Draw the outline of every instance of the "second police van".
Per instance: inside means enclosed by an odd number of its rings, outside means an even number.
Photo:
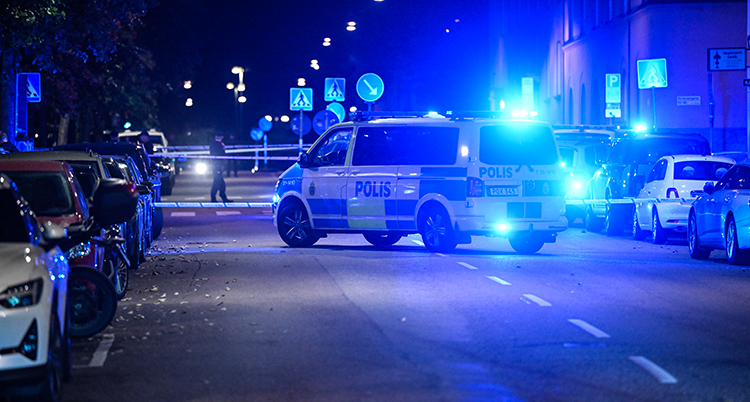
[[[335,125],[323,134],[278,180],[274,197],[274,222],[283,241],[292,247],[308,247],[329,233],[345,233],[362,234],[372,245],[385,246],[394,244],[405,235],[419,233],[426,248],[437,253],[451,251],[459,244],[469,244],[472,236],[507,237],[513,249],[520,253],[536,253],[546,243],[554,242],[558,232],[565,230],[565,192],[558,150],[551,126],[546,123],[524,120],[507,120],[455,115],[448,117],[374,117],[363,112],[353,121]]]

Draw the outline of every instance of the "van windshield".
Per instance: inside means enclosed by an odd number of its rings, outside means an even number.
[[[539,126],[505,125],[498,125],[494,126],[485,126],[480,129],[480,142],[479,159],[481,163],[492,165],[549,165],[558,163],[558,153],[553,134],[549,127]]]

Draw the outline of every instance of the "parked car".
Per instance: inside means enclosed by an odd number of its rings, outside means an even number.
[[[147,185],[151,190],[153,203],[161,201],[161,180],[156,168],[143,148],[140,144],[107,142],[101,143],[85,143],[69,144],[55,147],[55,149],[68,150],[91,151],[103,155],[126,155],[131,157],[144,180],[143,184]],[[154,210],[154,216],[151,227],[151,238],[156,239],[160,235],[163,225],[163,218],[160,210]],[[151,244],[149,238],[148,247]]]
[[[690,206],[698,194],[702,193],[704,184],[713,183],[721,178],[734,163],[733,159],[715,156],[681,155],[661,157],[649,173],[644,186],[636,199],[633,218],[633,237],[637,240],[643,240],[650,231],[652,241],[656,244],[664,244],[672,233],[678,233],[684,236],[687,230]]]
[[[152,143],[154,152],[149,152],[149,157],[155,164],[156,169],[160,176],[162,185],[161,192],[164,195],[171,195],[177,173],[175,157],[153,155],[153,153],[157,153],[165,152],[168,145],[168,141],[163,133],[152,129],[148,131],[149,141]],[[137,143],[140,141],[140,136],[141,132],[127,130],[118,134],[118,141],[124,142]]]
[[[707,183],[704,187],[703,192],[694,202],[689,212],[688,231],[689,254],[693,259],[707,259],[713,249],[724,249],[729,264],[736,265],[744,265],[750,263],[750,161],[744,161],[734,165],[715,184]]]
[[[624,228],[632,223],[633,213],[633,204],[628,202],[617,203],[610,200],[621,200],[636,197],[645,184],[647,174],[660,157],[667,155],[689,154],[700,155],[711,155],[708,141],[699,134],[657,133],[639,133],[626,135],[616,140],[610,145],[606,158],[598,163],[601,165],[587,185],[585,226],[588,231],[598,232],[603,229],[609,235],[619,235]]]
[[[19,396],[35,396],[42,400],[59,400],[62,383],[70,377],[71,363],[70,342],[66,331],[69,265],[61,250],[51,244],[65,237],[65,230],[55,225],[48,225],[41,229],[29,205],[18,192],[14,183],[6,175],[0,175],[0,267],[0,359],[0,398]]]
[[[598,168],[597,161],[603,159],[606,154],[608,146],[615,137],[615,132],[611,130],[569,126],[564,128],[555,128],[554,131],[562,162],[563,173],[565,178],[566,200],[566,209],[565,216],[571,226],[577,219],[585,219],[585,209],[583,201],[586,197],[586,185]]]

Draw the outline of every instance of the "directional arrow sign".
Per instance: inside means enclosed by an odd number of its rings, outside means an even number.
[[[666,59],[662,58],[663,59],[653,59],[637,60],[638,84],[638,89],[659,88],[663,88],[668,86],[667,79],[667,72]]]
[[[384,84],[382,79],[377,75],[373,73],[366,73],[359,78],[356,86],[357,92],[361,99],[367,102],[374,102],[382,96],[384,91]]]

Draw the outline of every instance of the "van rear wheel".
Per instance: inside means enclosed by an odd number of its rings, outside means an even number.
[[[433,252],[449,252],[455,249],[457,243],[455,233],[447,213],[443,208],[433,207],[428,208],[421,216],[419,224],[420,231],[424,245],[429,250]]]
[[[398,242],[403,236],[399,234],[387,233],[363,233],[364,238],[371,244],[375,246],[381,247],[390,246]]]
[[[511,246],[517,253],[522,254],[533,254],[539,251],[544,246],[544,241],[540,238],[532,234],[526,233],[520,233],[510,237],[508,239]]]

